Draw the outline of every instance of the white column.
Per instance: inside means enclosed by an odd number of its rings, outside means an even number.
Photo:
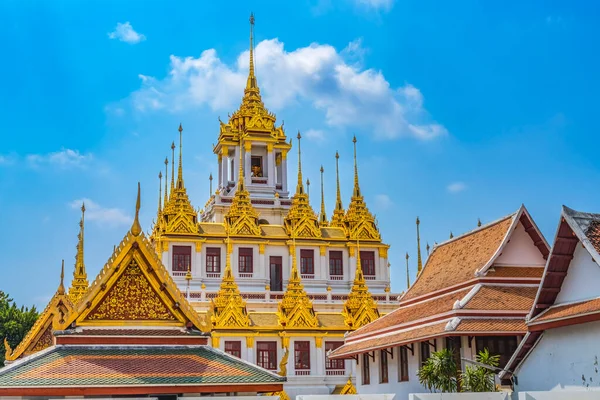
[[[319,271],[314,278],[319,279],[329,279],[329,270],[327,262],[327,258],[326,256],[327,252],[326,251],[324,255],[320,255],[320,266]],[[319,247],[319,254],[321,254],[321,250]]]
[[[317,347],[316,348],[316,360],[315,358],[314,363],[316,366],[316,374],[317,376],[321,376],[325,375],[325,363],[324,346],[324,342],[322,342],[321,348]]]
[[[237,180],[237,177],[239,169],[240,153],[239,153],[241,150],[241,146],[237,146],[235,147],[234,156],[234,168],[233,172],[234,180]]]
[[[205,275],[202,266],[202,258],[201,245],[196,248],[197,250],[195,253],[195,259],[193,263],[192,264],[192,275],[195,277],[203,278]]]
[[[219,155],[218,175],[218,186],[222,186],[224,181],[223,175],[224,177],[223,170],[223,159],[222,155]],[[209,196],[213,195],[211,194],[213,193],[209,193]]]
[[[275,186],[275,160],[274,153],[272,147],[272,145],[268,145],[267,150],[267,182],[269,186]]]
[[[258,261],[258,265],[254,265],[253,268],[254,273],[253,276],[255,278],[264,278],[268,279],[269,277],[269,267],[265,262],[265,256],[264,252],[265,250],[263,246],[263,250],[262,255],[260,249],[260,245],[258,251],[259,253]]]
[[[282,178],[281,176],[282,189],[283,193],[288,191],[287,182],[287,176],[288,178],[287,171],[287,155],[282,154],[282,165],[281,163],[282,171]]]
[[[349,269],[347,276],[350,282],[354,281],[357,262],[356,253],[356,248],[355,250],[355,255],[354,257],[350,256],[348,265]]]
[[[229,178],[228,170],[229,162],[229,158],[227,154],[223,154],[222,157],[221,167],[222,173],[222,183],[223,187],[227,187],[228,186]]]
[[[244,156],[244,172],[246,185],[251,185],[252,181],[251,177],[252,173],[251,168],[251,151],[246,150]]]

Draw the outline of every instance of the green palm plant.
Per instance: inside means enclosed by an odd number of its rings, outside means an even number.
[[[493,370],[480,366],[466,366],[465,371],[462,375],[462,389],[466,392],[492,392],[496,391],[494,380],[495,373]],[[498,367],[500,356],[498,355],[491,356],[487,348],[482,351],[480,351],[476,357],[477,362],[493,367]]]
[[[444,349],[432,353],[430,357],[419,370],[417,374],[420,383],[431,391],[438,391],[444,393],[449,393],[457,391],[458,384],[457,367],[454,355],[452,349]]]

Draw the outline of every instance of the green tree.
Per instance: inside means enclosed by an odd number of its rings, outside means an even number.
[[[491,369],[486,368],[482,366],[466,366],[465,371],[462,375],[462,387],[464,392],[492,392],[496,391],[495,382],[494,383],[495,372]],[[480,351],[476,357],[476,361],[482,364],[497,368],[499,364],[500,355],[491,356],[487,348],[482,351]]]
[[[456,392],[458,383],[457,367],[454,355],[452,349],[444,349],[432,353],[430,357],[419,370],[417,374],[420,383],[431,391],[437,391],[445,393]]]
[[[12,349],[19,344],[38,318],[38,313],[35,306],[29,308],[21,306],[19,309],[14,301],[10,298],[8,294],[0,290],[0,366],[4,365],[5,352],[4,349],[4,339],[6,338]]]

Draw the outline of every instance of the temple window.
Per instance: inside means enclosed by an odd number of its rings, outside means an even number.
[[[241,358],[241,342],[239,341],[225,341],[225,352],[231,355],[236,357]]]
[[[310,341],[294,341],[294,349],[295,369],[296,375],[309,375],[310,371]]]
[[[504,368],[508,361],[515,351],[517,347],[517,340],[516,336],[491,336],[487,337],[476,337],[476,346],[477,352],[487,349],[491,355],[500,355],[499,366],[500,368]]]
[[[375,251],[360,251],[361,266],[365,279],[375,279]]]
[[[430,347],[429,342],[425,341],[420,343],[421,366],[423,366],[425,363],[430,357]]]
[[[462,368],[460,351],[461,353],[461,337],[459,336],[454,336],[452,337],[446,337],[446,348],[452,351],[457,368],[460,371]]]
[[[314,278],[314,250],[310,249],[300,249],[301,267],[301,272],[302,278]]]
[[[253,269],[253,248],[239,248],[238,262],[238,266],[240,277],[252,277]]]
[[[330,279],[335,280],[343,280],[343,255],[342,251],[329,251],[329,265]]]
[[[208,277],[220,277],[221,267],[221,248],[210,248],[210,247],[206,249],[206,271]]]
[[[174,244],[172,254],[172,270],[176,276],[180,276],[185,275],[191,265],[191,246],[175,246]]]
[[[270,256],[270,291],[283,291],[282,265],[282,256]]]
[[[256,342],[257,352],[257,365],[263,368],[270,370],[277,370],[277,343],[273,341],[271,342]]]
[[[263,177],[263,171],[262,156],[252,156],[251,159],[251,167],[252,177]]]
[[[379,366],[380,374],[379,379],[380,377],[380,383],[388,383],[389,378],[388,375],[388,354],[386,350],[380,350],[380,355],[379,362],[380,360]]]
[[[408,350],[406,346],[402,346],[398,348],[399,357],[398,358],[398,381],[401,382],[409,381],[408,362]]]
[[[369,358],[369,354],[365,353],[362,356],[362,385],[369,385],[370,383],[370,373]]]
[[[337,342],[331,341],[333,342],[325,342],[325,363],[326,375],[345,375],[345,363],[343,359],[331,360],[327,357],[327,353],[334,350],[343,345],[343,342]]]

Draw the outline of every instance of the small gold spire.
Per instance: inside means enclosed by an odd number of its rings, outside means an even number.
[[[454,236],[452,232],[451,230],[449,238],[452,239]]]
[[[254,14],[252,12],[249,19],[250,25],[250,44],[249,67],[249,72],[246,89],[257,88],[254,67],[254,42],[253,31],[255,20]]]
[[[324,193],[324,169],[322,165],[321,166],[320,170],[321,176],[321,206],[319,222],[320,226],[324,227],[328,225],[325,206]]]
[[[357,141],[356,136],[353,137],[354,153],[354,187],[353,196],[355,197],[359,197],[361,196],[360,192],[359,183],[358,173],[357,160],[357,156],[356,145]]]
[[[89,285],[85,268],[84,259],[84,217],[86,209],[83,202],[81,208],[82,215],[79,224],[80,230],[78,236],[78,243],[76,249],[77,249],[75,259],[75,267],[73,273],[73,278],[69,292],[69,296],[74,304],[85,294]]]
[[[417,238],[417,274],[418,276],[421,272],[422,268],[422,262],[420,244],[420,233],[419,231],[420,221],[418,216],[416,220]]]
[[[183,186],[182,165],[182,133],[183,129],[181,124],[180,122],[179,129],[178,127],[180,141],[179,152],[178,176],[177,182],[177,186],[180,190]]]
[[[212,196],[213,193],[212,188],[212,184],[213,178],[212,173],[210,173],[209,178],[209,197]]]
[[[306,183],[307,187],[307,196],[309,199],[310,202],[310,181],[307,177]]]
[[[302,178],[301,154],[301,135],[299,130],[297,135],[298,145],[298,179],[296,191],[296,194],[303,194],[304,190]]]
[[[165,166],[165,186],[164,201],[163,203],[165,207],[166,207],[168,199],[168,190],[167,186],[168,182],[168,158],[166,157],[164,162]]]
[[[64,279],[64,260],[63,258],[62,262],[60,279],[60,283],[57,292],[59,293],[57,294],[63,295],[65,294]]]
[[[410,284],[409,269],[409,255],[407,251],[405,256],[406,260],[406,271],[407,285],[407,289],[410,288]]]
[[[174,172],[174,157],[175,145],[173,140],[171,147],[172,153],[172,161],[171,159],[172,165],[172,169],[171,186],[171,194],[172,194],[175,187]]]
[[[162,199],[162,172],[160,171],[158,175],[159,179],[159,188],[158,207],[158,214],[160,214],[162,209],[162,203],[161,205]]]
[[[336,161],[336,184],[337,188],[336,201],[336,210],[343,210],[343,205],[341,197],[340,183],[339,178],[339,154],[337,150],[335,155]]]
[[[479,227],[483,226],[482,225],[480,218],[478,218],[477,226]]]
[[[140,184],[138,181],[138,187],[136,205],[134,221],[132,225],[131,230],[132,235],[137,236],[141,234],[142,230],[139,220],[139,213],[141,201],[140,198]]]

